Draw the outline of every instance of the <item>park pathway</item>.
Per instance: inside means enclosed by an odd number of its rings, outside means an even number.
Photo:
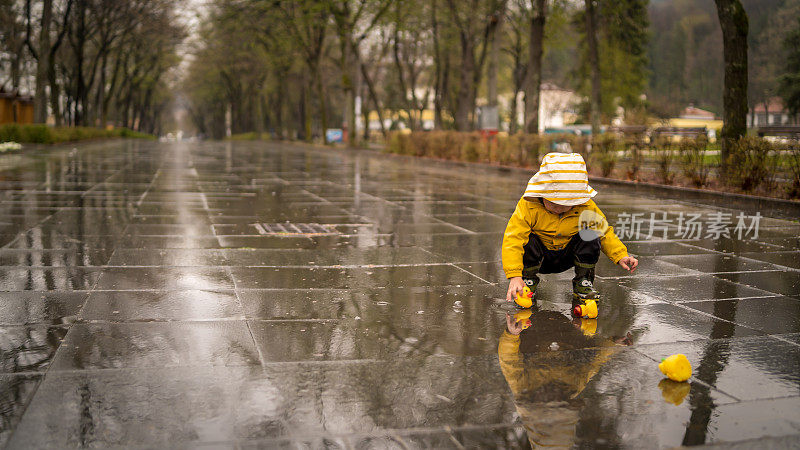
[[[529,175],[520,171],[291,144],[243,142],[162,143],[142,141],[110,141],[34,150],[0,157],[0,445],[12,448],[116,447],[403,448],[525,447],[528,440],[557,438],[580,445],[643,448],[740,441],[753,447],[799,444],[800,435],[800,223],[733,210],[634,195],[621,188],[598,186],[597,202],[641,263],[633,276],[601,258],[597,286],[604,296],[598,322],[570,319],[570,273],[544,276],[525,357],[511,363],[497,345],[506,327],[505,282],[498,259],[502,232]],[[691,384],[666,384],[656,366],[663,356],[686,353],[695,368]],[[534,371],[532,388],[523,390],[512,368]],[[703,225],[687,232],[685,219]]]

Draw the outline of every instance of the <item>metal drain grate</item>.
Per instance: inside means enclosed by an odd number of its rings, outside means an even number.
[[[256,229],[260,235],[295,236],[306,236],[329,235],[340,234],[333,225],[326,225],[314,223],[294,223],[286,222],[284,223],[258,223],[252,224]]]

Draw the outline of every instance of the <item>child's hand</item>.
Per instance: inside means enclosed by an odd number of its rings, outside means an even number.
[[[514,335],[518,335],[524,330],[523,326],[521,322],[515,321],[517,320],[506,312],[506,320],[507,330],[510,334]]]
[[[507,301],[513,302],[517,296],[517,293],[522,291],[524,289],[525,285],[521,277],[514,277],[509,280],[509,285],[507,293]]]
[[[627,270],[632,273],[633,273],[638,266],[638,260],[631,256],[626,256],[617,262],[621,267]]]

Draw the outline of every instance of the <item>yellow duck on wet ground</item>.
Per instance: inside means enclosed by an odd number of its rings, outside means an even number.
[[[523,292],[518,292],[515,300],[516,304],[522,308],[530,308],[533,303],[533,293],[528,286],[525,286],[522,291]]]
[[[582,305],[578,305],[573,308],[572,314],[576,317],[580,317],[586,319],[593,319],[597,318],[598,314],[598,309],[597,304],[595,300],[588,300]]]
[[[688,380],[692,374],[691,364],[686,356],[682,354],[675,354],[661,360],[663,361],[658,366],[662,373],[671,380],[681,382]]]

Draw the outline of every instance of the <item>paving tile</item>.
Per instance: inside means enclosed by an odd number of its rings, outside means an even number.
[[[104,269],[95,288],[99,290],[137,290],[141,289],[154,290],[163,290],[200,289],[211,290],[230,289],[234,288],[233,282],[225,269],[176,267],[125,267],[121,268],[110,268]]]
[[[165,249],[211,249],[220,248],[220,244],[218,238],[210,236],[171,236],[167,237],[163,236],[126,236],[119,239],[117,246],[124,248]]]
[[[84,321],[119,322],[137,321],[198,320],[229,319],[243,319],[244,315],[235,291],[179,290],[168,291],[94,291],[89,296],[79,318]]]
[[[760,289],[773,294],[791,296],[800,298],[800,272],[773,271],[775,272],[756,272],[716,275],[720,278],[726,279],[744,285]]]
[[[619,280],[620,285],[644,294],[670,302],[676,302],[762,296],[770,293],[763,290],[747,286],[710,275],[700,275],[698,276],[656,277],[645,278],[641,277],[632,277]]]
[[[108,266],[218,266],[225,265],[227,260],[222,250],[214,249],[177,249],[173,248],[163,249],[143,249],[117,248],[114,253],[108,261]]]
[[[77,447],[184,446],[248,438],[276,437],[286,434],[285,419],[276,414],[275,403],[282,394],[261,377],[261,367],[221,367],[115,370],[96,372],[51,372],[39,388],[9,444],[12,448],[23,447]]]
[[[333,321],[294,321],[278,322],[250,321],[249,325],[264,362],[304,361],[357,360],[361,359],[390,360],[437,354],[462,356],[495,354],[497,350],[495,339],[505,325],[505,320],[483,314],[466,315],[450,309],[442,311],[427,311],[423,314],[412,313],[405,317],[399,314],[394,314],[394,321],[389,322],[381,320],[381,316]],[[283,345],[275,345],[279,341]]]
[[[394,287],[390,289],[349,290],[345,289],[266,289],[237,291],[247,317],[251,319],[273,320],[356,319],[393,322],[400,318],[404,321],[417,322],[423,327],[429,325],[438,326],[439,318],[450,313],[481,316],[488,321],[495,319],[488,314],[504,314],[495,305],[499,294],[497,288],[487,285],[463,285],[440,287]]]
[[[328,268],[253,268],[232,267],[230,270],[238,288],[289,288],[346,289],[350,288],[367,289],[379,287],[406,286],[432,286],[470,284],[481,284],[486,282],[451,265],[430,265],[428,266],[401,266],[346,269]]]
[[[707,273],[714,272],[732,272],[766,270],[775,270],[779,268],[773,264],[767,263],[728,254],[714,253],[716,254],[690,255],[676,255],[659,257],[659,261],[666,261],[681,267]]]
[[[800,251],[794,250],[792,251],[773,252],[765,253],[761,252],[747,253],[743,253],[742,256],[753,259],[769,262],[775,264],[796,269],[800,269]]]
[[[258,364],[258,355],[246,324],[241,321],[208,321],[196,322],[107,323],[77,324],[70,329],[52,367],[52,371],[63,370],[150,367],[210,366],[233,366]]]
[[[13,250],[0,249],[0,266],[17,267],[69,267],[102,266],[107,262],[109,252],[102,250],[84,250],[80,248],[74,249],[26,250]]]
[[[72,267],[42,268],[0,267],[0,291],[65,291],[88,290],[94,286],[100,275],[100,269],[88,269]]]
[[[20,292],[0,292],[0,325],[7,325],[44,324],[55,325],[72,323],[77,319],[77,315],[87,298],[88,292],[31,291]]]
[[[343,266],[402,265],[418,265],[449,262],[444,257],[435,255],[421,249],[412,247],[372,247],[365,248],[322,249],[318,250],[292,249],[226,249],[221,252],[225,256],[228,265],[237,266]]]
[[[760,297],[756,298],[736,299],[684,303],[685,306],[728,320],[747,327],[756,329],[769,334],[792,333],[800,332],[800,323],[797,319],[800,315],[800,300],[786,297]]]

